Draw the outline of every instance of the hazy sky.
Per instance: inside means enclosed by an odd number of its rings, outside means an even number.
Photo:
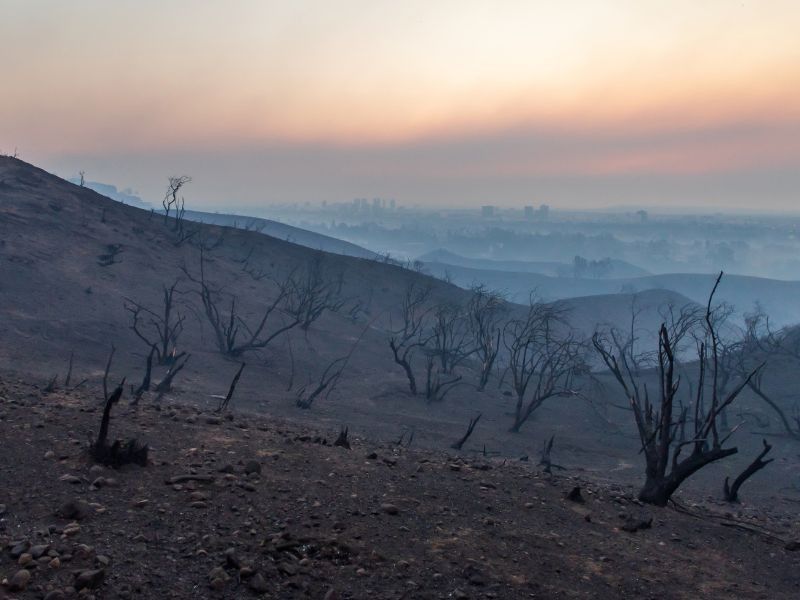
[[[439,0],[200,1],[196,0],[0,0],[0,152],[18,148],[21,157],[67,177],[85,169],[88,178],[136,188],[149,200],[161,197],[168,174],[187,173],[194,179],[186,201],[196,207],[260,205],[271,202],[337,200],[377,196],[430,205],[549,203],[557,207],[669,203],[673,205],[800,209],[800,0],[497,0],[493,1]]]

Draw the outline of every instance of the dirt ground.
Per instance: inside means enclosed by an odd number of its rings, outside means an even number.
[[[685,498],[682,505],[661,509],[638,504],[631,488],[568,475],[542,473],[534,463],[424,450],[350,436],[351,449],[332,446],[337,430],[319,431],[263,414],[234,413],[221,416],[188,405],[130,407],[125,399],[113,410],[111,437],[135,437],[150,445],[150,464],[112,469],[93,464],[87,455],[88,439],[98,429],[102,408],[95,390],[46,394],[41,388],[7,378],[0,382],[0,573],[2,598],[241,598],[553,598],[796,598],[800,593],[799,523],[791,507],[774,507],[770,514],[753,508],[731,508]],[[574,487],[580,487],[582,502],[566,499]]]

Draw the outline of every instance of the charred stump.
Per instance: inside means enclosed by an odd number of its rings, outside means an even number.
[[[729,485],[729,478],[726,477],[724,483],[724,497],[727,502],[735,503],[739,501],[738,494],[739,489],[744,482],[757,472],[767,466],[774,458],[763,460],[765,456],[769,453],[772,448],[765,440],[762,440],[764,448],[752,463],[734,480],[732,485]]]
[[[92,443],[89,450],[90,454],[95,461],[114,468],[118,468],[126,464],[137,464],[141,466],[147,466],[149,448],[146,444],[142,445],[135,438],[126,441],[116,440],[109,445],[108,436],[112,408],[120,399],[123,393],[125,380],[123,380],[106,400],[99,433],[97,439]]]

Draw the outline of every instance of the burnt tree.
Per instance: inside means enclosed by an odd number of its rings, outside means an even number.
[[[734,503],[739,501],[738,493],[741,486],[744,482],[757,472],[765,467],[775,459],[771,458],[764,461],[765,457],[773,447],[763,440],[763,449],[756,458],[734,481],[732,485],[729,485],[729,477],[725,478],[723,490],[725,500],[729,502]]]
[[[672,327],[662,324],[659,331],[655,373],[658,384],[657,402],[652,402],[643,376],[626,369],[623,360],[604,336],[597,332],[593,338],[594,347],[630,402],[646,463],[646,480],[638,495],[641,501],[661,506],[666,505],[673,494],[685,480],[707,465],[736,453],[737,447],[724,447],[732,432],[721,438],[718,423],[721,412],[733,402],[761,367],[757,367],[747,375],[725,396],[719,394],[719,339],[714,324],[712,302],[722,277],[721,272],[709,296],[701,332],[694,332],[692,327],[685,327],[685,319],[681,319]],[[688,409],[676,417],[677,398],[681,377],[677,374],[678,362],[676,350],[683,337],[691,332],[698,340],[698,358],[692,424],[693,431],[690,439],[680,442],[678,436],[689,414]],[[682,457],[683,449],[688,446],[691,452]]]
[[[558,397],[579,396],[579,391],[576,386],[576,377],[586,370],[584,358],[585,347],[569,330],[563,311],[548,305],[531,300],[525,319],[514,319],[505,325],[503,336],[503,342],[508,354],[507,372],[510,376],[512,388],[516,396],[514,419],[510,432],[519,432],[522,426],[545,401]]]
[[[431,288],[427,286],[421,287],[412,282],[405,289],[401,304],[401,311],[402,327],[391,332],[388,342],[393,355],[394,362],[402,367],[407,378],[410,392],[413,396],[418,393],[417,383],[412,363],[416,352],[426,345],[428,336],[427,325],[427,320],[430,309],[427,305],[431,294]]]
[[[224,355],[238,357],[248,351],[264,349],[276,338],[302,323],[302,319],[296,315],[289,314],[288,305],[291,296],[296,285],[292,273],[282,280],[276,281],[277,290],[272,300],[267,302],[259,320],[250,326],[239,311],[236,294],[227,294],[229,302],[225,300],[224,290],[210,282],[206,276],[205,248],[200,246],[200,266],[199,277],[194,277],[184,265],[183,270],[187,277],[199,287],[196,291],[200,298],[204,314],[213,331],[218,349]],[[270,330],[268,326],[279,316],[288,314],[289,318]]]
[[[131,327],[137,337],[150,347],[156,347],[156,357],[158,365],[166,365],[171,364],[182,357],[186,352],[177,353],[177,346],[178,339],[183,330],[185,318],[178,309],[176,298],[177,288],[180,281],[176,280],[170,286],[162,285],[162,299],[161,306],[157,309],[153,310],[134,300],[126,298],[125,309],[131,313],[132,322]]]
[[[479,391],[484,390],[491,376],[501,345],[502,328],[501,323],[506,311],[505,302],[501,294],[489,291],[484,286],[477,286],[472,289],[472,294],[467,309],[469,328],[472,338],[474,352],[479,362],[479,379],[477,387]]]

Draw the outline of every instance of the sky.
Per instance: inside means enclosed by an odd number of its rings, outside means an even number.
[[[335,0],[232,0],[220,3],[195,0],[0,0],[0,153],[16,150],[21,158],[68,178],[84,170],[88,179],[136,189],[146,200],[160,200],[170,174],[192,175],[186,202],[196,208],[259,207],[272,203],[337,201],[380,196],[411,205],[450,206],[549,204],[557,208],[598,208],[611,205],[800,210],[800,3],[796,0],[564,0],[560,2],[529,0]]]

